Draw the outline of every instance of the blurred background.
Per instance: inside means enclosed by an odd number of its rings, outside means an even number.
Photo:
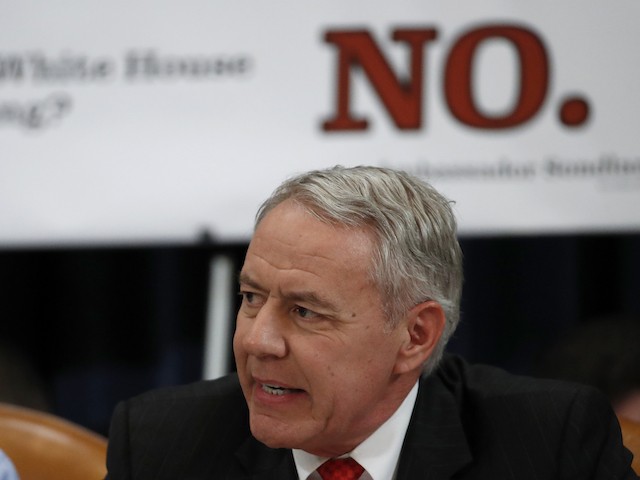
[[[105,435],[115,403],[149,389],[211,377],[207,366],[214,349],[220,371],[234,370],[230,344],[237,301],[234,274],[240,269],[258,205],[287,175],[333,165],[370,164],[404,169],[425,178],[455,202],[465,263],[462,322],[448,349],[473,361],[498,365],[516,373],[569,378],[597,385],[615,401],[630,391],[640,391],[640,153],[637,144],[640,64],[633,47],[640,42],[637,1],[623,0],[614,8],[571,0],[561,3],[520,1],[458,2],[455,8],[436,0],[426,11],[421,1],[329,3],[311,6],[287,0],[269,5],[252,1],[223,6],[209,2],[103,2],[70,0],[54,6],[33,1],[14,6],[0,0],[0,221],[0,400],[52,412]],[[222,283],[213,282],[220,257],[227,261]],[[212,317],[229,329],[212,329]]]
[[[14,351],[12,361],[2,354],[2,397],[52,411],[105,434],[114,403],[151,388],[202,379],[209,284],[209,259],[222,251],[231,256],[239,269],[246,245],[223,246],[154,246],[19,250],[5,250],[0,253],[1,335],[3,347]],[[517,373],[534,374],[545,352],[586,320],[612,315],[640,318],[640,235],[604,235],[462,238],[466,280],[462,306],[462,322],[448,349],[475,361],[495,364]]]

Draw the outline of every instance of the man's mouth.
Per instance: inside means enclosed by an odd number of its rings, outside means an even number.
[[[261,389],[265,392],[272,395],[281,396],[287,394],[300,393],[304,391],[300,389],[287,388],[277,385],[269,384],[261,383]]]

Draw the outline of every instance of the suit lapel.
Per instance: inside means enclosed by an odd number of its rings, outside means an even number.
[[[460,412],[455,397],[446,387],[436,373],[420,380],[419,393],[400,457],[397,480],[414,480],[418,478],[426,480],[443,480],[448,479],[473,459],[472,458],[461,421]]]
[[[249,437],[241,446],[236,453],[237,458],[241,467],[238,471],[229,476],[229,480],[250,480],[298,480],[297,472],[291,451],[288,449],[272,449],[259,442],[254,437]]]

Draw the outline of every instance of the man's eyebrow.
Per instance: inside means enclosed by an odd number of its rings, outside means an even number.
[[[262,288],[258,283],[258,282],[254,280],[247,274],[243,272],[240,272],[238,276],[238,283],[241,284],[251,287],[255,289],[262,290]]]
[[[322,308],[332,313],[338,312],[337,306],[330,301],[323,298],[313,291],[293,291],[289,292],[281,292],[282,297],[292,302],[303,303]],[[240,272],[238,276],[238,280],[240,284],[260,291],[264,291],[264,289],[259,283],[244,272]]]

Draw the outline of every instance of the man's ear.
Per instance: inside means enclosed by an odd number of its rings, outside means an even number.
[[[406,328],[406,332],[404,332],[405,340],[400,350],[394,371],[399,374],[408,372],[417,368],[421,368],[425,361],[429,358],[442,335],[445,323],[445,314],[440,304],[435,301],[430,300],[414,306],[408,313],[406,321],[400,328]]]

